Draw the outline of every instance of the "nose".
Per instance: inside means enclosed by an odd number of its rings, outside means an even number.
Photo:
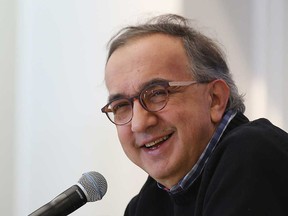
[[[133,117],[131,121],[131,128],[132,132],[142,132],[146,130],[148,128],[157,124],[157,116],[155,113],[145,110],[140,103],[139,100],[134,100],[133,111]]]

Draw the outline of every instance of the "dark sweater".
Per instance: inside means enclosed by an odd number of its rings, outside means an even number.
[[[215,150],[212,154],[201,175],[191,186],[188,190],[177,194],[171,194],[163,190],[158,187],[156,181],[149,177],[138,195],[133,198],[128,205],[125,212],[125,216],[199,216],[201,215],[210,216],[288,216],[288,134],[282,130],[272,125],[267,119],[261,119],[250,122],[243,114],[237,114],[228,126],[224,133]]]

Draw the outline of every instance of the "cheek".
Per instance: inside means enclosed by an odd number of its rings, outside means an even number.
[[[117,126],[117,131],[119,140],[121,144],[122,148],[127,156],[128,158],[132,159],[133,152],[134,146],[134,142],[133,137],[131,131],[128,126],[119,126],[118,128]]]
[[[189,108],[185,109],[184,109],[180,112],[175,113],[174,117],[173,117],[175,125],[179,134],[179,135],[183,142],[187,142],[187,141],[191,142],[193,140],[199,142],[203,142],[203,140],[207,141],[206,139],[210,134],[213,126],[211,120],[209,110],[207,107],[202,106],[186,106]]]
[[[127,144],[130,139],[131,141],[131,135],[127,127],[125,126],[120,126],[118,127],[117,128],[117,132],[119,140],[123,148],[125,148],[125,146],[129,145]]]

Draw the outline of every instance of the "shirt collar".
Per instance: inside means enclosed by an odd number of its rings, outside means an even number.
[[[175,194],[179,192],[183,191],[190,187],[200,175],[206,164],[209,158],[216,146],[224,132],[231,120],[235,117],[236,113],[230,110],[226,112],[208,144],[207,145],[205,149],[196,163],[193,167],[179,183],[171,188],[172,189],[168,189],[164,186],[159,183],[157,183],[160,188],[170,192],[170,193]]]

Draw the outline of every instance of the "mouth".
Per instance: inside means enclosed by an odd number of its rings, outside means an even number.
[[[173,134],[168,134],[170,135],[167,135],[151,142],[145,144],[144,147],[151,150],[158,148],[162,143],[169,139],[172,135]]]

